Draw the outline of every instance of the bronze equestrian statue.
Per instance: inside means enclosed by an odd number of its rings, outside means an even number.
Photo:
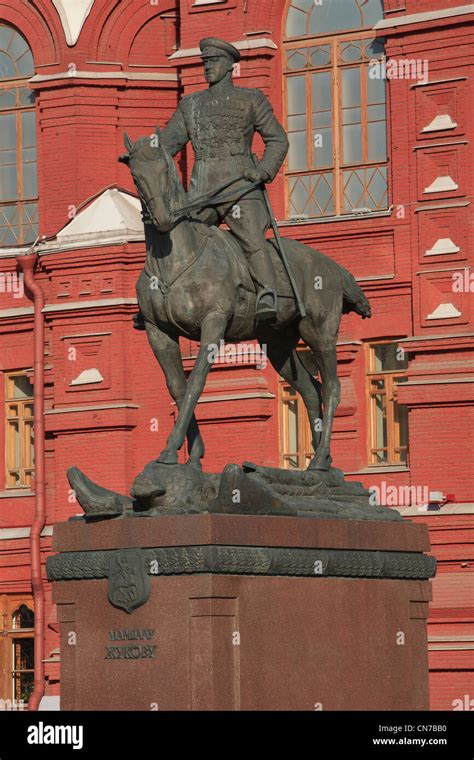
[[[238,175],[246,181],[240,183],[240,191],[231,195],[232,200],[199,209],[198,216],[209,224],[226,223],[236,238],[247,257],[250,273],[258,288],[256,317],[258,321],[270,321],[276,319],[276,276],[265,240],[270,223],[261,188],[253,188],[249,183],[269,183],[274,179],[284,160],[288,150],[288,141],[284,128],[278,123],[269,100],[257,89],[233,87],[233,66],[240,61],[240,53],[233,45],[215,38],[205,38],[200,43],[205,75],[209,89],[192,94],[183,98],[174,114],[161,134],[161,143],[171,156],[175,156],[191,140],[196,157],[188,190],[189,201],[215,190],[216,186]],[[260,133],[265,146],[264,155],[256,167],[252,161],[251,147],[255,132]]]
[[[180,412],[158,463],[175,464],[187,435],[190,464],[200,468],[205,449],[194,412],[220,341],[238,342],[255,338],[266,347],[267,356],[278,373],[302,396],[309,416],[315,453],[308,469],[327,470],[331,467],[330,442],[333,420],[340,396],[340,385],[337,375],[336,344],[341,314],[352,311],[369,318],[371,305],[351,274],[340,265],[306,245],[287,239],[282,242],[295,287],[305,309],[301,310],[274,240],[264,242],[270,220],[263,199],[261,183],[273,179],[287,152],[287,140],[265,97],[259,91],[232,86],[232,67],[239,54],[230,44],[213,39],[201,41],[209,90],[185,97],[163,132],[132,143],[127,134],[124,141],[129,153],[120,159],[129,165],[142,205],[145,223],[146,263],[137,283],[138,302],[150,344],[164,373],[167,386]],[[185,192],[172,157],[191,139],[196,155],[189,195]],[[201,343],[191,376],[186,381],[179,345],[180,335]],[[251,143],[255,130],[261,134],[266,146],[262,160],[255,166],[251,154]],[[295,351],[301,337],[310,350],[309,358]],[[232,231],[228,232],[211,225],[224,219]],[[316,422],[322,418],[322,431]]]

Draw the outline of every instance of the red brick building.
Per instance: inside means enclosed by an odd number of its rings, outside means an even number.
[[[44,569],[54,524],[80,512],[64,474],[73,463],[104,486],[126,493],[137,471],[161,450],[177,413],[144,336],[130,326],[136,309],[135,284],[144,260],[144,235],[129,170],[117,162],[126,130],[134,139],[166,124],[181,96],[205,86],[197,44],[203,36],[215,35],[232,41],[243,53],[235,84],[263,89],[289,133],[291,148],[285,165],[269,190],[281,233],[317,248],[351,269],[370,299],[374,318],[344,317],[338,350],[342,397],[335,424],[333,459],[348,477],[378,488],[382,502],[428,524],[439,570],[434,583],[429,628],[432,709],[474,709],[473,459],[472,312],[474,281],[468,262],[473,241],[472,184],[474,5],[459,5],[459,0],[384,0],[296,0],[74,0],[3,0],[0,7],[0,366],[5,422],[0,427],[0,543],[0,700],[27,699],[32,685],[34,619],[42,618],[41,594],[45,599],[43,630],[46,696],[59,693],[58,623]],[[216,471],[230,461],[253,460],[270,466],[304,467],[312,448],[300,402],[272,371],[249,357],[213,367],[197,412],[207,445],[205,468]],[[25,259],[38,235],[33,291],[24,287],[34,259]],[[184,369],[191,370],[196,346],[183,341]],[[185,183],[193,160],[190,148],[179,163]],[[33,600],[31,569],[41,557],[41,577],[35,576],[36,607]],[[430,499],[437,508],[422,507]]]

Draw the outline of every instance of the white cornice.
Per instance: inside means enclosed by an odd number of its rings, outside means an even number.
[[[0,247],[0,258],[16,258],[17,256],[26,254],[30,252],[32,246],[25,246],[21,247]]]
[[[115,404],[106,404],[90,405],[71,407],[64,407],[51,409],[45,411],[45,415],[61,414],[65,414],[88,411],[98,411],[123,408],[128,409],[139,409],[139,405],[131,403],[117,403]]]
[[[275,394],[268,392],[263,391],[259,392],[254,392],[235,394],[230,394],[202,396],[198,401],[199,404],[210,403],[233,400],[242,400],[262,398],[275,398]],[[239,366],[245,366],[244,364]]]
[[[404,387],[408,386],[433,385],[460,384],[458,383],[474,383],[474,378],[468,377],[458,377],[456,378],[450,378],[432,379],[432,378],[420,380],[416,380],[403,382]]]
[[[61,242],[55,239],[51,241],[41,242],[35,250],[41,258],[50,254],[83,249],[90,249],[115,245],[126,245],[127,243],[144,242],[145,238],[144,233],[135,233],[131,231],[124,230],[121,234],[116,234],[100,233],[83,236],[74,240],[72,239],[66,242]]]
[[[34,307],[17,307],[19,308],[4,309],[0,311],[0,318],[11,318],[27,316],[34,316]]]
[[[12,540],[24,538],[28,538],[30,535],[30,527],[18,527],[16,528],[4,528],[0,529],[0,540]],[[53,526],[45,526],[42,531],[40,535],[44,537],[53,535]]]
[[[89,71],[67,70],[69,71],[46,75],[38,74],[32,77],[29,81],[32,84],[58,80],[58,81],[76,79],[103,80],[148,81],[178,81],[178,75],[175,73],[165,73],[131,72]]]
[[[137,298],[113,298],[111,299],[100,299],[88,301],[83,301],[67,302],[59,304],[48,304],[42,309],[43,313],[52,313],[73,310],[90,309],[95,308],[116,306],[133,305],[137,304]]]
[[[250,40],[242,40],[232,43],[238,50],[250,50],[264,48],[275,50],[278,49],[277,45],[269,38],[258,38]],[[200,57],[201,51],[199,47],[194,48],[176,50],[170,57],[169,55],[169,60],[174,60],[183,58]]]
[[[42,310],[44,314],[68,311],[86,310],[97,308],[103,308],[107,307],[137,305],[137,298],[122,298],[103,299],[87,301],[74,301],[57,304],[47,304]],[[0,310],[0,319],[14,318],[26,316],[31,317],[34,315],[34,307],[20,307],[18,308],[6,309]]]
[[[446,333],[434,335],[419,336],[415,336],[398,339],[396,343],[409,342],[419,342],[439,340],[443,340],[462,339],[474,337],[474,332],[468,332],[464,333]]]
[[[461,503],[452,503],[446,504],[435,510],[420,510],[419,507],[414,506],[410,507],[392,507],[395,509],[403,516],[417,516],[425,518],[440,517],[444,517],[451,514],[474,514],[474,503],[470,502],[463,502]]]
[[[468,5],[458,6],[453,8],[436,10],[431,11],[385,19],[378,22],[374,25],[373,29],[377,30],[413,24],[420,24],[436,20],[453,18],[454,17],[474,13],[474,3]]]

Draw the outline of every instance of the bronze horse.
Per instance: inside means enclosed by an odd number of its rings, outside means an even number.
[[[188,440],[189,463],[200,468],[204,445],[194,413],[220,341],[235,342],[256,339],[264,346],[269,360],[278,373],[301,395],[308,412],[315,454],[308,469],[328,470],[331,466],[330,443],[333,420],[340,396],[340,385],[337,375],[336,344],[341,315],[353,311],[364,317],[370,317],[370,306],[363,292],[347,270],[319,252],[296,241],[285,239],[283,243],[295,281],[306,310],[306,316],[302,319],[275,246],[269,242],[278,276],[278,320],[273,324],[255,325],[256,292],[247,267],[245,256],[232,234],[207,224],[180,210],[189,203],[174,162],[159,141],[159,134],[133,142],[125,134],[125,145],[129,153],[119,159],[128,165],[141,200],[145,221],[146,263],[136,285],[139,308],[144,316],[149,343],[164,373],[168,389],[179,410],[175,425],[157,462],[175,464],[186,436]],[[186,381],[179,344],[180,335],[201,343],[191,376]],[[300,337],[310,350],[310,355],[301,356],[296,350]],[[320,381],[314,377],[319,372]]]

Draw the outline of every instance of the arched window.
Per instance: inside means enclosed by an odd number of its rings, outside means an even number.
[[[32,598],[13,594],[0,594],[0,710],[23,710],[27,708],[27,704],[34,687],[34,635],[35,617]]]
[[[29,608],[26,604],[21,604],[14,612],[12,616],[12,629],[34,629],[34,614],[33,610]]]
[[[370,65],[383,55],[383,41],[376,39],[371,27],[383,17],[382,0],[291,0],[287,12],[284,45],[286,123],[290,145],[286,166],[287,184],[287,211],[289,218],[306,218],[327,217],[353,213],[362,209],[379,210],[388,208],[385,80],[378,77],[383,67]]]
[[[11,672],[14,704],[18,705],[22,703],[27,704],[34,687],[34,638],[31,634],[34,630],[34,611],[25,604],[21,604],[12,615],[12,629],[10,633],[12,646],[12,667]]]
[[[34,75],[34,64],[31,51],[25,39],[14,28],[0,24],[0,246],[24,244],[36,240],[38,226],[37,213],[38,203],[36,148],[36,125],[34,103],[34,94],[28,86],[28,79]]]

